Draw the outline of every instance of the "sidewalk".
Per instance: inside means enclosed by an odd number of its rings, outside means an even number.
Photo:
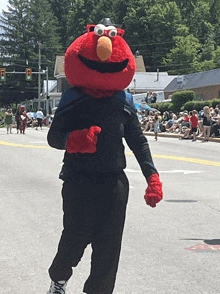
[[[160,132],[159,134],[158,132],[158,137],[165,137],[170,138],[168,137],[173,138],[179,138],[183,136],[180,134],[170,133],[164,132]],[[211,138],[210,136],[210,142],[215,142],[220,143],[220,138]],[[143,132],[144,135],[149,136],[154,136],[154,132],[147,131],[149,132]],[[205,138],[203,137],[197,137],[197,140],[202,140]],[[190,138],[189,140],[191,140]]]

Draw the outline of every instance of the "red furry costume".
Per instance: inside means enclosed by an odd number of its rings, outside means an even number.
[[[73,87],[63,93],[51,127],[48,134],[48,143],[54,148],[66,150],[63,162],[64,162],[60,177],[64,182],[62,191],[64,215],[64,228],[59,245],[58,251],[49,270],[52,281],[49,293],[65,293],[65,286],[72,273],[72,267],[77,266],[87,245],[91,243],[93,250],[91,268],[91,273],[84,286],[84,292],[90,294],[111,294],[114,288],[120,252],[129,187],[127,178],[124,172],[126,165],[123,142],[123,137],[137,159],[148,185],[144,196],[147,204],[153,207],[163,198],[162,186],[156,169],[153,163],[148,143],[140,127],[135,110],[127,101],[124,89],[131,83],[136,67],[133,55],[129,47],[122,37],[124,31],[113,26],[108,19],[104,19],[103,24],[87,26],[87,32],[73,42],[66,52],[65,57],[65,71],[67,79]]]

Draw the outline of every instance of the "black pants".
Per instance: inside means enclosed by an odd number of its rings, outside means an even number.
[[[42,129],[42,119],[41,118],[37,118],[38,123],[38,127],[41,127]]]
[[[84,292],[90,294],[110,294],[113,292],[118,265],[121,246],[121,242],[124,225],[129,186],[126,175],[123,173],[101,176],[92,175],[88,176],[79,176],[69,181],[64,182],[62,191],[64,216],[64,227],[58,248],[58,251],[49,270],[50,277],[53,281],[68,280],[72,274],[72,267],[76,267],[83,255],[85,249],[88,244],[92,245],[91,269],[90,274],[84,286]]]

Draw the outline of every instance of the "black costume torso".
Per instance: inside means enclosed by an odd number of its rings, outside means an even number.
[[[101,132],[98,136],[97,149],[96,153],[71,153],[65,152],[64,163],[61,174],[61,178],[65,180],[81,171],[81,172],[97,174],[110,173],[119,173],[126,167],[126,163],[124,151],[123,138],[124,137],[129,147],[133,152],[136,157],[146,179],[152,174],[157,172],[154,166],[146,137],[143,135],[135,110],[131,105],[126,102],[126,97],[125,92],[121,91],[110,97],[98,98],[94,98],[84,92],[80,89],[75,87],[67,90],[63,94],[58,108],[56,111],[54,119],[48,134],[48,142],[50,146],[59,149],[66,149],[66,141],[70,132],[77,130],[89,129],[92,126],[97,126],[101,128]]]

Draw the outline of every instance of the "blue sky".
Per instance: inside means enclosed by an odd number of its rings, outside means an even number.
[[[0,0],[0,12],[1,14],[2,10],[7,10],[8,1],[6,0]]]

